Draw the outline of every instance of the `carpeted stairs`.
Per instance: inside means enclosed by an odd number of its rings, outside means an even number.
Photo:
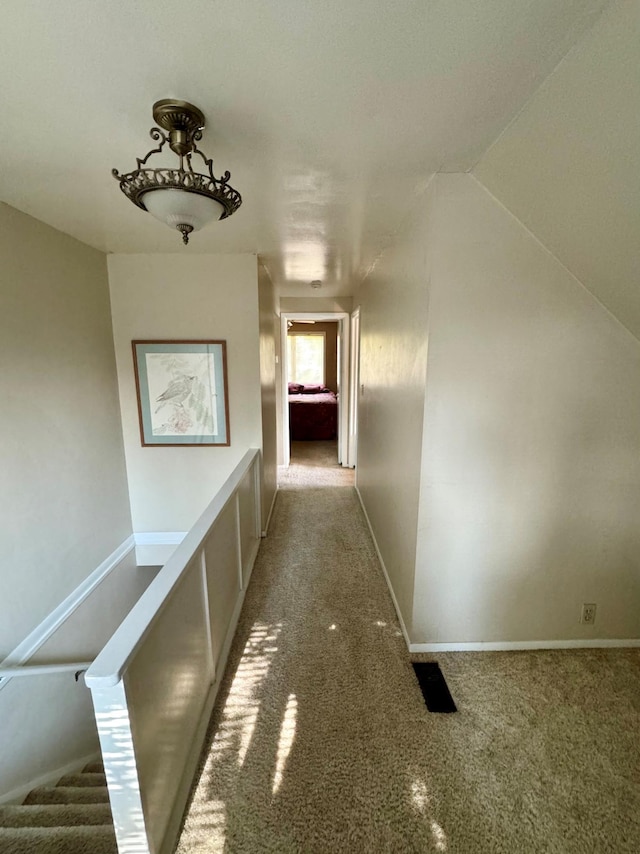
[[[86,766],[82,772],[61,777],[56,786],[45,786],[33,789],[22,804],[0,806],[0,854],[117,854],[115,835],[102,763],[96,762]]]

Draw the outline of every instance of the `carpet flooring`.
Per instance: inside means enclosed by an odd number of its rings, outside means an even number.
[[[353,486],[353,472],[338,467],[333,443],[294,443],[291,467],[284,471],[268,538],[261,545],[177,850],[178,854],[230,853],[327,854],[331,852],[446,852],[450,854],[634,854],[640,851],[640,653],[636,650],[442,654],[437,658],[459,711],[446,716],[427,712]]]
[[[101,762],[95,762],[85,767],[82,771],[62,777],[55,786],[43,786],[33,789],[27,796],[23,804],[0,806],[0,854],[117,854],[114,826],[108,799],[104,769]]]

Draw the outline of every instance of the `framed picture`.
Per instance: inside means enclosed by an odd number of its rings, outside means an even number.
[[[175,446],[230,445],[226,356],[226,341],[155,341],[139,340],[132,343],[142,446]]]

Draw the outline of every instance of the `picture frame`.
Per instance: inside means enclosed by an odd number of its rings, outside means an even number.
[[[133,340],[132,345],[141,441],[142,447],[191,446],[230,446],[226,340]]]

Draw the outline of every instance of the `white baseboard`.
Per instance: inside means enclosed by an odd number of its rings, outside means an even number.
[[[278,495],[279,488],[277,485],[276,487],[267,518],[264,529],[261,533],[261,537],[264,538],[267,536],[271,520],[275,505],[276,499]]]
[[[408,644],[410,653],[468,652],[498,651],[537,650],[618,648],[635,648],[640,647],[640,639],[636,638],[629,639],[597,639],[545,640],[541,641],[487,642],[412,643]]]
[[[94,570],[76,587],[74,591],[49,614],[0,664],[6,667],[25,664],[77,609],[101,583],[121,562],[133,549],[135,545],[133,534],[119,546]],[[10,682],[10,678],[0,681],[0,691]]]
[[[32,789],[42,786],[46,786],[55,785],[61,777],[80,771],[89,763],[101,759],[100,754],[95,752],[86,756],[77,759],[53,771],[41,776],[22,786],[14,789],[4,794],[0,795],[0,805],[5,804],[22,804],[25,798]]]
[[[410,649],[410,642],[402,614],[398,603],[381,553],[369,518],[360,492],[356,484],[355,489],[368,527],[381,568],[388,587],[389,591],[396,613],[407,647]]]
[[[410,654],[452,652],[512,651],[521,650],[586,649],[613,648],[640,648],[640,638],[618,639],[573,639],[565,640],[468,642],[426,643],[412,643],[410,639],[383,559],[360,492],[356,484],[356,490],[393,603],[408,650]]]
[[[138,566],[164,566],[178,546],[186,536],[186,532],[140,532],[134,533],[136,553],[136,562]]]

